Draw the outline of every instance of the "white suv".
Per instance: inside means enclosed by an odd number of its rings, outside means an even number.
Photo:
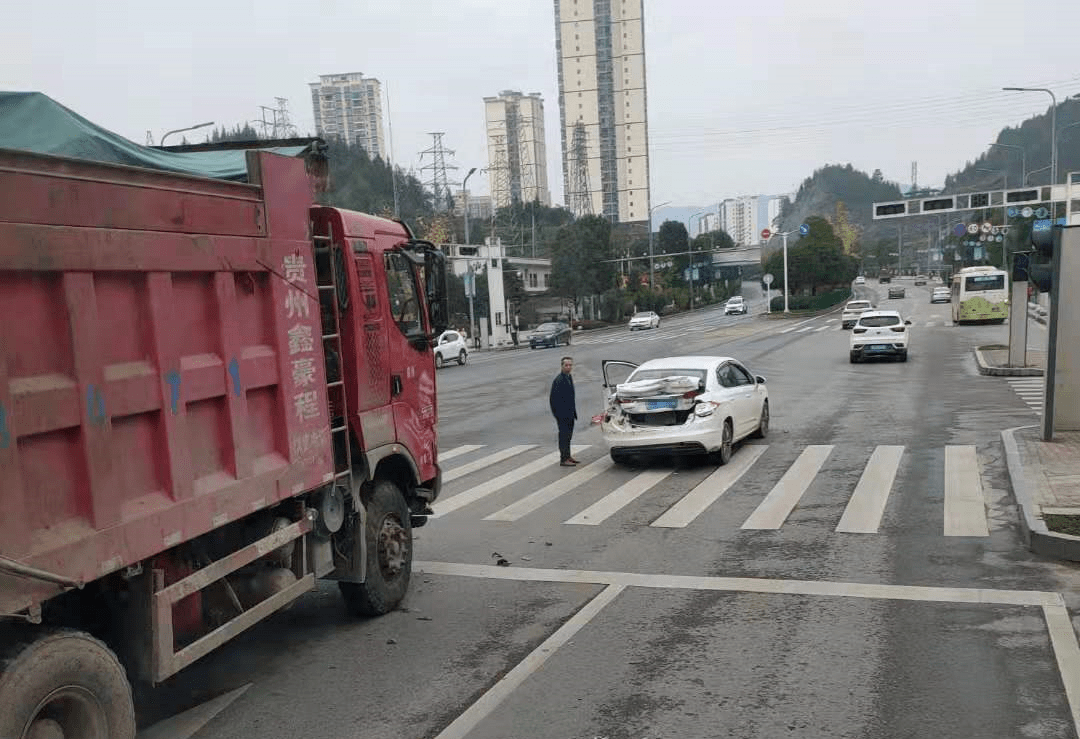
[[[738,314],[745,314],[748,312],[748,308],[741,295],[730,297],[725,305],[725,315]]]
[[[886,310],[874,310],[863,312],[854,326],[850,339],[850,362],[854,363],[874,357],[895,357],[904,363],[907,359],[910,342],[908,327],[912,321],[903,319],[898,311]]]
[[[852,300],[847,303],[842,312],[842,329],[848,329],[855,325],[862,313],[873,308],[872,304],[866,300]]]
[[[468,353],[464,337],[459,331],[449,330],[442,333],[436,342],[434,359],[436,368],[441,368],[449,361],[456,360],[459,365],[465,365]]]

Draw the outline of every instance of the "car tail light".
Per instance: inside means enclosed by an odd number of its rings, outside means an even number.
[[[907,329],[903,326],[894,326],[890,328],[894,332],[898,333],[902,333]]]
[[[692,399],[699,395],[703,391],[699,390],[695,390],[684,393],[681,397],[685,399]]]
[[[853,328],[853,333],[859,334],[866,333],[868,329],[864,328]]]

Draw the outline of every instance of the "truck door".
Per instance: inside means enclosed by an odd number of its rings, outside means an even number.
[[[359,416],[364,444],[372,447],[393,442],[396,438],[393,415],[390,409],[391,389],[390,381],[391,367],[388,335],[384,313],[387,302],[385,291],[381,290],[376,273],[376,265],[372,254],[353,249],[353,257],[359,301],[353,313],[353,331],[358,362],[356,377],[358,388],[353,406]]]
[[[398,442],[407,446],[423,465],[421,458],[429,456],[428,464],[434,464],[432,449],[435,418],[435,384],[433,356],[427,338],[426,315],[421,303],[421,294],[414,264],[401,252],[388,252],[384,255],[391,320],[397,327],[389,327],[391,367],[391,396]]]

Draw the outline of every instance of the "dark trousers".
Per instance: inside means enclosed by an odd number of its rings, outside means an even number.
[[[558,441],[560,456],[560,461],[565,461],[570,458],[571,454],[570,445],[574,427],[574,420],[571,416],[566,418],[556,418],[558,429]]]

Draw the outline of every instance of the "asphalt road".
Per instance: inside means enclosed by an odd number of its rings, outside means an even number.
[[[356,622],[344,615],[335,587],[324,586],[175,678],[160,693],[163,706],[186,707],[248,682],[252,688],[195,735],[199,737],[440,737],[561,739],[687,737],[1077,737],[1080,655],[1068,612],[1080,608],[1080,568],[1035,558],[1023,545],[1006,471],[999,430],[1035,422],[1035,415],[1004,379],[978,375],[972,347],[1007,341],[1005,326],[953,327],[946,306],[929,304],[929,284],[891,301],[873,280],[860,293],[911,318],[912,346],[908,363],[848,364],[848,339],[837,314],[806,319],[765,318],[762,299],[750,287],[752,315],[724,317],[720,307],[664,319],[658,330],[630,333],[624,328],[578,333],[569,348],[481,353],[439,371],[440,451],[448,480],[430,524],[416,531],[414,584],[403,608],[380,619]],[[600,363],[604,358],[637,361],[672,354],[733,355],[767,380],[773,417],[769,438],[741,445],[726,468],[698,460],[636,468],[612,467],[591,416],[601,411]],[[555,426],[547,409],[547,392],[563,354],[573,355],[580,418],[574,437],[580,468],[558,467]],[[861,534],[845,530],[845,514],[857,490],[884,502],[880,522]],[[788,504],[765,528],[752,515],[778,496]],[[687,495],[707,502],[673,523],[670,511],[685,511]]]

